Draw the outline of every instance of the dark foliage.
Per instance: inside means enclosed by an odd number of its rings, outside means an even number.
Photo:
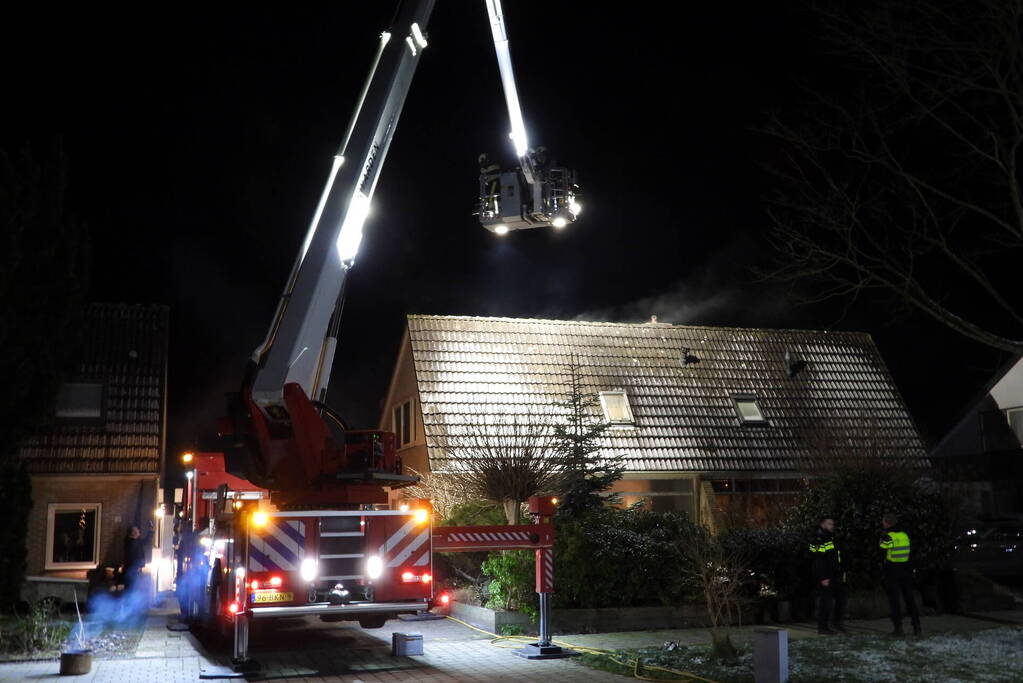
[[[0,548],[4,548],[0,555],[0,606],[12,606],[20,600],[20,590],[26,570],[26,538],[28,518],[32,505],[30,480],[21,462],[16,458],[10,457],[0,461],[0,519],[4,520],[0,527]]]
[[[835,471],[806,490],[779,534],[788,539],[790,534],[803,535],[807,544],[822,515],[832,516],[836,524],[836,541],[841,550],[849,584],[854,588],[873,588],[880,584],[883,554],[877,546],[882,535],[881,516],[889,512],[897,514],[901,521],[899,526],[909,534],[912,542],[911,562],[915,570],[926,571],[942,568],[952,554],[958,526],[959,503],[956,498],[919,478],[911,471],[899,468],[861,467]]]
[[[683,602],[687,592],[677,549],[684,547],[684,540],[692,533],[693,523],[683,514],[670,512],[662,513],[636,508],[603,507],[592,510],[575,519],[562,519],[557,522],[555,547],[557,591],[554,596],[554,606],[575,608],[674,605]]]
[[[71,361],[78,336],[76,323],[85,292],[89,250],[85,230],[69,214],[65,205],[67,163],[59,144],[54,144],[38,157],[27,149],[14,154],[0,149],[0,299],[3,303],[3,314],[0,318],[0,375],[5,381],[0,406],[0,502],[4,512],[0,543],[4,550],[0,564],[0,604],[8,604],[17,597],[25,572],[25,525],[31,504],[29,479],[15,460],[21,439],[52,415],[57,388]]]
[[[624,465],[621,458],[601,453],[602,447],[601,441],[610,426],[598,414],[598,395],[585,391],[581,367],[574,359],[567,368],[570,380],[570,392],[567,398],[558,404],[566,416],[564,422],[554,424],[554,437],[559,446],[564,469],[560,482],[558,516],[563,519],[577,518],[600,509],[617,500],[602,494],[621,478],[624,471]]]

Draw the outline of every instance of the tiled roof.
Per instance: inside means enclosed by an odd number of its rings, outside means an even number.
[[[77,352],[78,366],[68,382],[102,385],[102,417],[98,419],[54,419],[52,424],[24,442],[20,452],[30,471],[37,473],[155,473],[159,471],[164,440],[165,390],[169,312],[166,306],[154,305],[91,304],[84,314],[81,349]]]
[[[836,458],[859,454],[906,458],[917,464],[927,464],[919,435],[870,336],[864,333],[722,328],[691,326],[409,315],[408,326],[428,442],[434,443],[445,431],[480,422],[482,412],[535,413],[564,398],[568,390],[567,366],[576,359],[587,392],[625,389],[636,421],[635,428],[608,430],[606,451],[623,455],[630,471],[804,471],[818,463],[821,450]],[[738,420],[733,394],[755,394],[769,426],[742,425]],[[431,469],[444,469],[441,449],[431,448]],[[799,360],[807,364],[794,378],[789,378],[789,362]],[[700,362],[683,364],[682,354],[685,347]]]

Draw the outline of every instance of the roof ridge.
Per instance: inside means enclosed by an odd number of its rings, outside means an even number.
[[[752,331],[810,333],[836,334],[864,336],[872,339],[870,333],[863,331],[831,330],[810,328],[785,328],[721,326],[664,323],[595,321],[552,319],[546,318],[524,318],[493,316],[478,316],[423,314],[406,314],[406,320],[457,320],[472,321],[568,324],[586,326],[612,326],[636,328],[650,328],[657,327],[679,329],[720,330],[741,331],[745,332]]]

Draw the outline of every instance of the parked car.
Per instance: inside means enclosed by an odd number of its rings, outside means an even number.
[[[1023,520],[1013,518],[981,522],[964,530],[957,541],[953,564],[957,569],[971,571],[986,576],[1004,578],[1023,578]]]

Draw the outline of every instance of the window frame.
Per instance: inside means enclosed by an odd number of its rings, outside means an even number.
[[[398,450],[414,445],[416,439],[415,400],[413,396],[392,406],[392,429],[396,438],[396,447]],[[403,440],[403,435],[406,424],[405,417],[406,410],[407,408],[408,419],[407,424],[409,437],[407,441]]]
[[[613,389],[615,390],[599,391],[599,399],[604,419],[607,424],[612,428],[631,428],[636,426],[635,414],[632,409],[628,393],[625,389]],[[608,396],[621,396],[624,402],[625,411],[628,417],[623,420],[615,420],[610,418],[607,400]]]
[[[740,425],[754,427],[769,426],[770,422],[767,418],[759,402],[759,398],[756,394],[750,393],[734,393],[730,395],[735,413]],[[749,419],[743,413],[740,407],[740,403],[752,403],[760,416],[760,419]]]
[[[58,390],[56,402],[54,406],[53,413],[55,419],[65,422],[90,423],[101,422],[105,419],[106,395],[106,387],[104,383],[100,381],[69,381],[62,382]],[[73,387],[78,386],[99,387],[99,399],[98,414],[94,415],[61,415],[61,394],[66,387]]]
[[[1017,433],[1012,421],[1012,416],[1016,414],[1023,415],[1023,406],[1014,406],[1003,409],[1003,412],[1010,430],[1020,443],[1023,444],[1023,431]]]
[[[47,503],[47,523],[44,570],[64,570],[95,569],[98,565],[102,527],[102,503],[96,502],[88,503]],[[95,510],[95,518],[96,522],[93,540],[92,562],[53,562],[55,526],[55,515],[60,512],[90,510]]]

